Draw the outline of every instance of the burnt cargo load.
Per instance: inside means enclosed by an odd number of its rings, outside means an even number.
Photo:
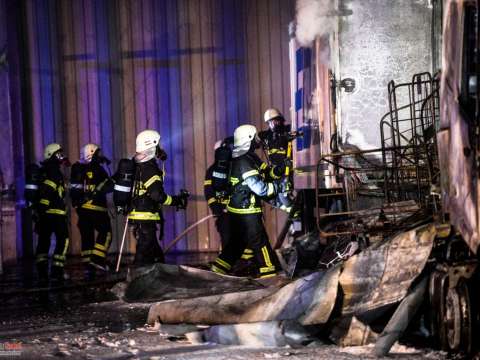
[[[347,7],[336,9],[338,23],[319,16],[318,33],[307,42],[295,33],[305,31],[297,15],[297,25],[290,28],[291,108],[292,129],[304,133],[294,146],[294,185],[303,217],[278,237],[277,245],[282,244],[283,263],[290,274],[300,275],[306,269],[330,268],[356,254],[420,225],[433,224],[442,229],[436,234],[428,266],[422,271],[428,274],[427,284],[428,306],[422,307],[431,338],[438,348],[451,351],[471,352],[479,333],[478,264],[480,237],[479,181],[479,121],[478,58],[479,48],[478,1],[432,1],[429,6],[419,3],[400,8],[400,4],[383,5],[377,2],[349,2]],[[367,16],[375,4],[377,12],[384,15],[396,9],[403,15],[381,24]],[[359,28],[372,34],[370,39],[358,35]],[[410,23],[420,24],[414,34]]]

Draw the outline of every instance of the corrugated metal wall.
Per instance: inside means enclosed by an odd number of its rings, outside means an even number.
[[[133,155],[136,133],[147,128],[158,129],[162,136],[162,144],[169,156],[166,162],[166,190],[173,194],[186,187],[193,195],[187,212],[166,211],[165,244],[170,241],[187,226],[208,214],[207,204],[203,198],[203,180],[206,167],[213,162],[213,146],[216,140],[231,135],[238,124],[251,123],[263,128],[262,114],[265,109],[272,106],[280,108],[288,118],[290,104],[288,44],[288,23],[294,18],[294,0],[135,0],[81,0],[39,1],[27,0],[25,8],[28,39],[28,68],[30,117],[28,131],[30,158],[39,160],[45,144],[55,141],[63,144],[71,160],[78,160],[80,147],[87,142],[98,143],[115,164],[120,158]],[[220,243],[213,224],[201,226],[177,245],[177,250],[217,250]],[[267,231],[273,239],[284,216],[267,207],[266,212]],[[72,220],[72,251],[77,254],[80,247],[74,214]],[[116,239],[121,235],[122,219],[116,219]]]

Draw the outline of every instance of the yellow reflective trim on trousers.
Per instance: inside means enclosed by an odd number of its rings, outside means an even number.
[[[268,152],[269,155],[274,154],[286,154],[286,150],[278,149],[270,149]]]
[[[41,199],[39,202],[44,205],[48,206],[50,205],[50,201],[46,199]]]
[[[57,262],[55,261],[51,264],[58,267],[64,267],[64,263],[60,262]]]
[[[160,216],[158,213],[133,211],[128,215],[128,219],[135,220],[150,220],[155,221],[160,220]]]
[[[209,205],[213,203],[216,202],[216,198],[213,197],[209,199],[208,198],[207,203]]]
[[[54,254],[53,257],[54,259],[61,260],[65,260],[66,257],[64,255]]]
[[[90,210],[98,211],[103,212],[107,212],[107,208],[101,206],[95,205],[90,202],[92,202],[91,200],[86,203],[82,205],[82,208]]]
[[[243,253],[246,254],[253,254],[253,250],[248,248],[245,248]]]
[[[212,264],[211,269],[213,272],[225,275],[226,273],[225,271],[221,269],[214,265],[213,266]]]
[[[280,208],[280,210],[285,211],[285,212],[290,213],[290,212],[292,208],[290,207],[284,206],[286,205],[281,205]]]
[[[105,251],[108,251],[108,249],[110,245],[112,237],[111,231],[107,233],[106,241],[104,247],[105,247]]]
[[[93,250],[84,250],[86,251],[81,251],[81,255],[84,256],[90,255],[92,251]]]
[[[104,251],[107,251],[107,248],[103,245],[96,243],[95,246],[96,249],[106,252]]]
[[[161,179],[159,175],[155,175],[150,178],[144,183],[144,187],[147,188],[152,185],[155,181],[161,181]]]
[[[62,256],[65,256],[67,252],[69,244],[69,238],[66,238],[65,243],[64,249],[62,254],[64,255]]]
[[[43,261],[47,261],[48,259],[48,254],[37,254],[36,257],[36,263],[43,262]]]
[[[266,246],[265,246],[261,248],[262,252],[265,262],[266,266],[269,267],[273,266],[270,259],[268,251]]]
[[[247,178],[252,176],[259,175],[259,174],[258,170],[254,170],[256,169],[252,170],[246,172],[242,174],[242,178],[245,180]]]
[[[275,266],[271,266],[267,267],[262,267],[258,270],[260,270],[260,273],[265,273],[275,271]]]
[[[259,208],[253,208],[241,209],[233,208],[227,205],[227,210],[232,213],[241,214],[250,214],[261,213],[263,209]]]
[[[46,213],[51,214],[62,215],[66,215],[66,211],[65,210],[55,209],[48,209],[46,212]]]
[[[212,185],[212,180],[205,180],[204,183],[204,185]]]
[[[258,277],[260,278],[266,278],[273,277],[277,275],[276,273],[271,273],[273,274],[262,275]]]
[[[43,183],[51,187],[55,190],[57,189],[57,183],[56,185],[53,181],[46,179]]]
[[[169,206],[167,205],[171,205],[173,200],[171,196],[169,195],[167,195],[167,197],[163,204],[164,205]]]
[[[92,255],[96,255],[100,257],[104,257],[105,259],[106,255],[104,252],[94,249],[93,251],[92,249]]]
[[[64,192],[64,188],[63,186],[59,186],[58,189],[58,191],[57,191],[60,198],[63,198]]]
[[[240,257],[243,258],[241,259],[248,260],[254,257],[254,255],[252,254],[246,255],[248,254],[244,254]]]
[[[270,196],[274,194],[274,187],[273,183],[268,183],[267,187],[268,186],[267,196]]]
[[[232,269],[231,268],[231,265],[225,261],[219,258],[218,258],[214,261],[216,262],[220,265],[227,269],[228,270]]]
[[[108,249],[111,239],[111,234],[112,233],[108,232],[106,238],[106,240],[105,245],[99,244],[101,243],[96,243],[94,247],[102,251],[106,252]]]

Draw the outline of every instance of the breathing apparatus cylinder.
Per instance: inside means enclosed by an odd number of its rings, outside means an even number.
[[[70,194],[73,206],[76,207],[81,206],[85,199],[85,189],[84,185],[85,179],[85,165],[78,162],[73,164],[71,169],[70,180]]]
[[[39,187],[43,176],[41,168],[38,164],[32,163],[26,167],[25,177],[26,179],[24,194],[25,199],[29,207],[36,204],[39,199]]]
[[[132,190],[134,181],[135,173],[135,163],[132,159],[128,159],[124,158],[119,161],[116,173],[114,174],[113,179],[115,183],[114,187],[113,196],[113,200],[118,212],[125,212],[127,208],[130,204],[132,196]]]
[[[215,192],[217,198],[222,198],[227,197],[230,189],[229,178],[231,165],[232,155],[232,151],[229,145],[223,145],[215,150],[215,161],[212,176],[212,186]]]

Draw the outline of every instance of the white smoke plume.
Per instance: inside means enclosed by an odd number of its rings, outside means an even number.
[[[302,46],[310,46],[316,37],[328,34],[334,31],[339,15],[350,15],[347,13],[339,12],[335,7],[335,0],[297,0],[296,5],[296,38]]]

